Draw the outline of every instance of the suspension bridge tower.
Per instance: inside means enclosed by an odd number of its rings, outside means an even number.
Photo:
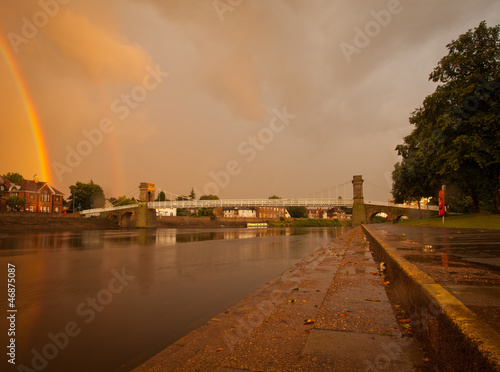
[[[363,193],[363,184],[364,180],[363,180],[361,175],[355,175],[352,180],[353,186],[353,198],[352,221],[352,226],[354,227],[366,223],[366,214]]]
[[[155,197],[155,185],[151,183],[142,182],[139,187],[140,194],[139,195],[139,204],[137,208],[136,215],[136,228],[154,228],[157,226],[156,213],[156,209],[148,209],[148,203],[154,201]]]

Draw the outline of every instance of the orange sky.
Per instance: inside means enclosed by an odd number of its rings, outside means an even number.
[[[276,194],[285,197],[304,196],[350,180],[353,174],[361,174],[373,186],[366,185],[365,197],[381,201],[390,198],[389,176],[398,157],[394,149],[411,130],[408,117],[436,87],[426,79],[440,58],[446,54],[446,44],[485,19],[490,26],[500,23],[500,3],[494,0],[392,1],[326,1],[245,0],[239,6],[215,9],[213,0],[186,1],[74,0],[63,5],[54,0],[35,2],[0,2],[0,31],[9,42],[14,59],[34,103],[47,144],[46,154],[54,186],[67,194],[68,186],[78,181],[99,183],[108,197],[131,193],[143,181],[151,182],[169,193],[186,194],[194,187],[201,192],[214,190],[222,197],[258,198]],[[2,123],[0,174],[17,171],[28,178],[41,173],[41,160],[21,96],[5,61],[0,58],[0,104]],[[291,117],[287,125],[270,124],[276,112],[285,109]],[[346,56],[346,44],[357,51]],[[364,39],[358,30],[373,34]],[[348,186],[345,197],[352,195]]]

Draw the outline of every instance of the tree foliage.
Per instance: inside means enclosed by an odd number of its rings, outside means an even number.
[[[418,200],[422,197],[436,196],[441,184],[455,184],[461,192],[471,198],[476,212],[483,208],[498,212],[498,198],[500,167],[500,26],[488,27],[483,20],[477,28],[469,31],[447,45],[448,54],[440,60],[437,66],[430,75],[428,79],[439,84],[434,93],[426,97],[422,106],[416,109],[410,118],[410,123],[416,127],[410,135],[404,138],[404,143],[395,148],[402,157],[401,162],[397,163],[393,172],[393,194],[397,202]]]
[[[79,209],[83,210],[95,208],[100,208],[104,207],[105,199],[104,193],[101,187],[94,183],[92,180],[88,183],[84,183],[77,181],[76,185],[72,185],[69,187],[70,191],[70,195],[68,200],[73,207],[73,196],[74,200],[75,209]]]
[[[2,177],[3,177],[14,183],[18,184],[24,181],[25,180],[23,176],[22,175],[18,173],[13,173],[9,172],[6,174],[2,175]]]
[[[189,199],[191,200],[195,200],[196,198],[196,194],[194,190],[194,189],[193,187],[189,195]]]
[[[214,208],[199,208],[197,212],[197,216],[202,217],[215,217],[215,215],[213,209]]]
[[[204,195],[200,196],[199,200],[219,200],[219,197],[216,195],[210,194],[208,195]]]
[[[273,195],[268,198],[270,199],[280,199],[282,198],[278,196],[273,194]]]
[[[287,210],[291,217],[294,218],[307,218],[308,216],[308,211],[306,207],[302,206],[295,206],[291,207],[288,207]]]
[[[17,195],[11,195],[6,200],[6,204],[8,209],[14,211],[20,211],[25,208],[26,201],[25,199],[20,197]]]
[[[166,195],[164,191],[160,191],[156,199],[154,200],[157,201],[169,201],[166,197]]]
[[[133,198],[128,198],[124,195],[119,197],[114,201],[112,202],[114,207],[118,206],[122,206],[126,205],[137,204],[137,201]]]

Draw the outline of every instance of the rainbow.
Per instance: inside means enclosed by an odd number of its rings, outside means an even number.
[[[0,52],[6,62],[9,69],[14,80],[23,103],[31,128],[38,155],[39,165],[39,175],[40,180],[51,183],[48,153],[46,149],[45,141],[38,116],[33,101],[30,96],[26,84],[23,79],[19,68],[16,62],[16,58],[1,31],[0,33]]]

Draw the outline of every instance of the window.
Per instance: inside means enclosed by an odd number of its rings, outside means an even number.
[[[29,211],[32,212],[34,212],[34,208],[33,205],[30,205],[29,207]]]
[[[45,202],[49,202],[50,200],[50,194],[49,196],[48,192],[43,192],[45,193],[42,193],[41,197],[41,201]]]
[[[59,211],[59,207],[55,207],[54,212],[58,213]]]
[[[60,197],[59,196],[55,196],[55,201],[59,201],[60,199]]]
[[[30,198],[29,196],[30,199],[34,199],[34,194],[30,194]]]

